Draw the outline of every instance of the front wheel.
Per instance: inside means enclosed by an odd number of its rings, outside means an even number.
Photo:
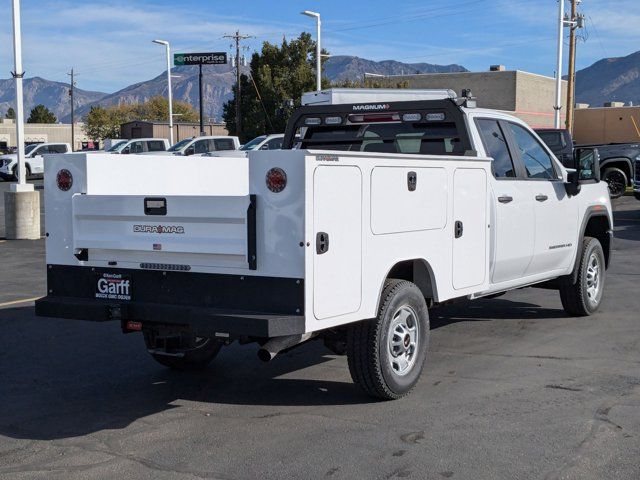
[[[386,281],[382,294],[379,312],[376,318],[356,323],[349,328],[347,339],[347,352],[349,368],[353,381],[370,396],[387,400],[400,398],[409,393],[417,383],[424,366],[429,342],[429,320],[426,302],[421,292],[415,284],[404,280],[390,279]]]
[[[162,336],[150,331],[144,331],[144,340],[148,351],[154,360],[164,366],[178,370],[200,370],[205,368],[217,355],[224,343],[214,338],[206,337],[190,336],[186,338],[183,336]]]
[[[579,259],[580,263],[579,266],[578,277],[576,283],[571,285],[561,286],[560,290],[561,302],[567,314],[574,316],[587,316],[593,314],[598,308],[601,302],[603,294],[605,282],[605,260],[602,247],[598,239],[590,237],[585,237],[583,241],[582,248]]]
[[[601,178],[606,182],[608,186],[609,192],[611,198],[617,198],[621,197],[625,193],[627,185],[627,177],[624,171],[618,168],[613,167],[605,170]]]

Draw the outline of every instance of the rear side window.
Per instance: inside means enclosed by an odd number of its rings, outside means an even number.
[[[165,146],[164,142],[158,141],[148,141],[147,144],[147,148],[149,152],[156,151],[163,151],[165,150]]]
[[[476,122],[484,145],[488,155],[493,159],[492,164],[492,171],[495,178],[512,178],[516,177],[513,160],[510,152],[503,132],[497,120],[485,119],[478,119]]]
[[[216,151],[225,150],[233,150],[235,149],[235,145],[232,139],[215,139],[214,141],[215,149]]]
[[[528,178],[537,179],[555,179],[556,175],[553,167],[553,163],[550,156],[534,136],[528,130],[521,126],[513,123],[507,123],[513,134],[523,165],[524,163]]]

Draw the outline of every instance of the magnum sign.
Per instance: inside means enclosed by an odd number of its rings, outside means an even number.
[[[180,53],[174,54],[174,65],[178,66],[185,65],[212,65],[227,64],[227,52],[210,52],[208,53]]]

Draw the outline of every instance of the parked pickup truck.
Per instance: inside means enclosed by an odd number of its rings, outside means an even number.
[[[184,139],[171,146],[164,154],[169,155],[179,155],[183,156],[202,155],[210,152],[238,150],[240,147],[239,139],[235,136],[203,136]]]
[[[529,285],[558,290],[567,314],[581,316],[594,314],[602,300],[611,253],[612,211],[605,183],[598,181],[597,158],[590,149],[578,150],[578,170],[567,170],[524,122],[505,113],[474,108],[474,98],[412,90],[356,90],[336,96],[331,91],[314,93],[314,105],[297,108],[286,128],[283,150],[251,151],[237,157],[187,157],[176,170],[174,160],[163,156],[59,155],[48,159],[45,179],[47,296],[36,302],[36,315],[117,323],[124,333],[142,331],[147,350],[158,363],[177,369],[203,368],[224,346],[234,342],[259,344],[258,356],[264,361],[315,337],[337,354],[346,353],[353,381],[374,398],[395,399],[407,394],[416,383],[425,364],[429,339],[429,308],[438,303],[493,296]]]
[[[108,153],[117,154],[140,154],[150,152],[160,152],[168,150],[170,147],[169,140],[162,138],[138,138],[140,139],[123,140],[113,143],[111,147],[106,150]]]
[[[597,148],[600,159],[600,176],[607,183],[611,198],[618,198],[624,194],[627,187],[633,186],[634,170],[634,162],[640,159],[640,144],[610,144],[600,145],[591,144],[577,146]],[[573,168],[574,159],[572,153],[574,146],[571,135],[567,129],[536,129],[537,133],[566,167]]]
[[[42,175],[45,171],[43,154],[58,154],[70,152],[72,147],[67,143],[40,143],[38,144],[32,144],[25,147],[25,166],[27,179],[32,175]],[[4,180],[17,180],[17,153],[0,155],[0,177]]]

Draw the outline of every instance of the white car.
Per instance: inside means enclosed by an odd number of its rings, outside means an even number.
[[[107,153],[120,154],[131,154],[154,153],[167,151],[170,147],[169,140],[162,138],[138,138],[140,139],[122,140],[118,141],[112,144],[111,147],[106,150]]]
[[[200,136],[181,140],[172,146],[165,152],[155,152],[160,154],[171,155],[191,156],[194,155],[199,156],[216,151],[226,151],[237,150],[241,147],[237,136]]]
[[[316,93],[313,104],[298,108],[288,121],[282,150],[238,152],[236,157],[188,157],[177,170],[174,159],[159,156],[123,158],[105,154],[70,162],[62,155],[48,158],[45,182],[47,296],[36,302],[36,315],[110,322],[125,332],[142,331],[147,351],[161,364],[175,369],[203,368],[226,346],[235,341],[259,343],[259,358],[266,361],[308,340],[319,338],[335,354],[346,354],[353,381],[373,398],[396,399],[411,392],[428,360],[430,306],[497,295],[533,285],[558,292],[566,313],[573,316],[590,316],[602,303],[612,251],[613,215],[606,183],[599,181],[598,158],[593,148],[576,149],[577,170],[567,170],[525,122],[506,113],[476,108],[473,96],[415,90],[356,90]]]
[[[283,138],[284,140],[284,134],[271,134],[269,135],[265,135],[259,136],[253,139],[240,147],[240,150],[244,151],[261,150],[278,150],[282,148]]]
[[[40,175],[44,173],[44,159],[43,155],[50,154],[54,154],[67,153],[71,151],[71,146],[67,143],[42,143],[38,144],[31,144],[25,147],[25,166],[27,179],[32,175]],[[13,180],[17,179],[17,153],[0,155],[0,178],[7,180]]]

